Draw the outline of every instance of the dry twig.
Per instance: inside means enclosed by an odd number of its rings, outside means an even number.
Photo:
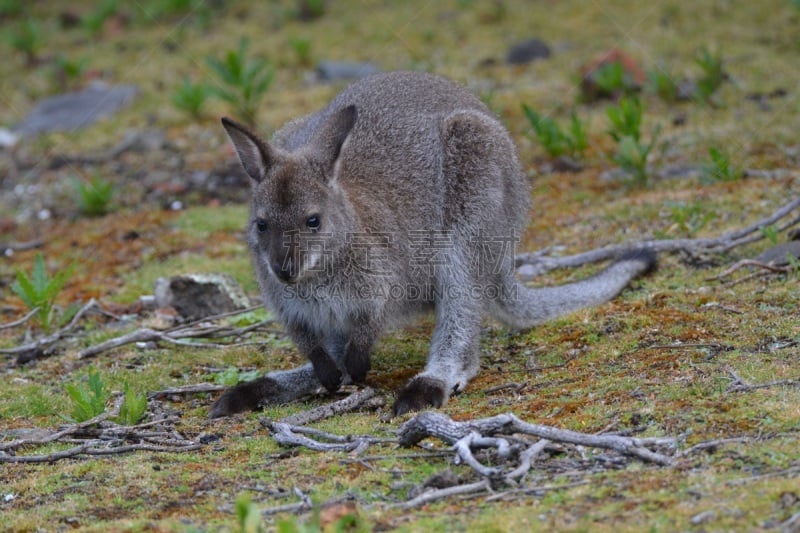
[[[95,456],[127,453],[138,450],[160,452],[176,452],[197,450],[203,446],[201,442],[185,438],[175,429],[176,417],[166,417],[133,426],[125,426],[111,422],[110,419],[118,415],[123,399],[121,395],[115,401],[114,408],[86,421],[67,425],[59,430],[44,436],[30,439],[20,439],[0,444],[0,463],[50,463],[63,459],[84,456]],[[53,443],[77,444],[70,448],[45,454],[17,455],[17,451],[23,448]]]
[[[80,320],[90,311],[100,309],[100,306],[95,299],[91,299],[88,303],[83,306],[73,317],[67,325],[53,333],[40,338],[33,342],[22,345],[14,348],[0,349],[0,354],[16,355],[21,356],[25,354],[32,353],[37,354],[44,353],[74,330]]]
[[[524,422],[511,413],[465,422],[455,422],[442,413],[427,411],[419,414],[402,425],[398,432],[399,442],[402,446],[412,446],[427,437],[435,437],[453,445],[474,431],[481,435],[499,435],[522,434],[563,443],[614,450],[623,455],[636,457],[644,461],[671,467],[675,462],[671,457],[650,449],[658,447],[675,447],[678,439],[670,438],[649,439],[625,437],[613,435],[594,435]]]
[[[612,259],[627,251],[644,248],[657,252],[673,252],[680,251],[693,255],[705,253],[721,253],[742,245],[752,243],[764,238],[760,229],[775,224],[789,215],[800,206],[800,198],[795,198],[768,216],[744,228],[728,232],[716,238],[648,240],[617,245],[611,245],[586,252],[563,257],[550,257],[536,252],[517,255],[516,262],[518,267],[524,265],[528,266],[526,276],[533,277],[557,268],[569,268]],[[800,217],[796,217],[779,225],[777,229],[782,231],[798,223]]]

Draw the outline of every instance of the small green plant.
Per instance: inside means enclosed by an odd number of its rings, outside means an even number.
[[[103,0],[96,4],[94,10],[87,13],[81,18],[81,26],[92,35],[97,35],[102,31],[106,20],[116,14],[119,8],[120,0]]]
[[[710,147],[709,152],[710,162],[703,165],[701,169],[702,175],[709,182],[723,181],[727,182],[739,180],[743,175],[742,169],[732,164],[729,156],[716,147]]]
[[[607,106],[606,113],[611,123],[611,128],[608,132],[615,141],[620,142],[625,137],[632,137],[637,143],[640,139],[641,135],[641,127],[643,112],[643,107],[638,97],[623,97],[617,105]]]
[[[120,409],[119,414],[116,418],[117,422],[123,425],[132,426],[139,422],[144,415],[147,407],[147,398],[145,394],[135,392],[126,381],[123,388],[123,400]]]
[[[578,155],[584,152],[588,146],[588,140],[585,127],[576,114],[572,113],[569,126],[566,131],[562,130],[553,119],[540,115],[524,103],[522,108],[538,139],[547,153],[552,157],[559,157],[566,154],[573,155]]]
[[[107,214],[111,207],[111,202],[113,194],[113,183],[104,180],[98,176],[92,176],[88,182],[73,179],[72,181],[76,194],[76,202],[81,213],[87,216],[101,216]]]
[[[251,125],[254,124],[259,104],[270,85],[274,76],[274,68],[264,59],[247,57],[248,45],[247,39],[242,38],[237,50],[228,51],[222,60],[211,57],[207,58],[208,65],[218,77],[222,84],[213,88],[214,93],[220,98],[233,106],[239,118]]]
[[[792,276],[797,276],[800,272],[800,260],[791,253],[787,252],[786,256],[786,260],[790,270],[789,275]]]
[[[303,21],[310,21],[321,17],[325,12],[325,0],[297,0],[297,18]]]
[[[711,209],[703,202],[699,201],[691,203],[670,201],[666,203],[671,219],[682,233],[686,234],[690,237],[694,237],[706,224],[717,216],[716,212]]]
[[[647,169],[647,160],[654,143],[647,144],[643,144],[639,142],[631,136],[625,136],[620,139],[617,146],[617,150],[611,157],[612,161],[618,164],[625,172],[631,176],[631,184],[640,187],[646,187],[649,183],[649,175]]]
[[[202,110],[211,92],[207,85],[200,83],[192,83],[188,78],[184,78],[183,82],[172,95],[172,103],[180,110],[187,113],[193,118],[200,118]]]
[[[312,43],[309,38],[297,37],[293,37],[288,40],[289,45],[294,53],[298,63],[303,66],[307,67],[311,65],[312,61],[311,51],[312,47]]]
[[[618,62],[610,62],[602,65],[594,72],[594,81],[601,96],[608,97],[619,93],[623,93],[627,92],[626,85],[626,77],[625,70],[622,64]]]
[[[261,533],[266,531],[261,514],[258,508],[250,499],[248,495],[243,494],[236,498],[235,506],[235,510],[237,521],[237,533]]]
[[[24,0],[0,0],[0,17],[7,18],[15,17],[21,15],[25,4]]]
[[[713,97],[726,78],[723,66],[723,60],[720,54],[713,54],[708,48],[704,47],[700,51],[695,61],[702,71],[702,75],[697,81],[697,99],[705,103],[714,104]]]
[[[40,27],[36,20],[32,19],[28,19],[18,24],[16,31],[5,33],[5,39],[10,46],[24,55],[28,66],[35,65],[38,59],[38,54],[41,50],[44,44],[44,37]]]
[[[611,129],[607,132],[617,143],[617,150],[610,158],[631,176],[631,185],[643,187],[649,185],[649,175],[647,169],[647,161],[652,150],[656,145],[660,132],[658,127],[653,130],[649,144],[641,140],[642,136],[641,131],[643,112],[643,107],[640,100],[636,97],[623,97],[616,106],[610,106],[606,108],[607,115],[611,123]]]
[[[87,69],[88,61],[86,57],[70,58],[62,54],[60,54],[55,57],[53,68],[53,76],[60,91],[64,91],[74,88],[79,85],[82,78]]]
[[[777,244],[779,239],[778,238],[778,232],[777,228],[773,225],[767,226],[761,226],[760,231],[765,238],[769,240],[773,244]]]
[[[659,69],[649,71],[647,75],[647,82],[646,87],[648,91],[656,95],[662,100],[667,103],[673,103],[677,101],[679,92],[678,85],[673,76],[663,70]]]
[[[257,370],[246,371],[242,371],[235,367],[231,366],[216,374],[214,381],[218,384],[228,386],[232,386],[244,381],[248,381],[257,378],[259,375]]]
[[[319,507],[315,506],[311,515],[304,523],[295,517],[279,521],[277,531],[280,533],[318,533],[327,532],[342,533],[346,532],[361,533],[366,533],[372,530],[367,522],[354,513],[347,513],[330,523],[322,525],[321,516]]]
[[[91,419],[101,414],[105,411],[105,407],[110,395],[108,389],[101,379],[99,371],[90,367],[88,374],[86,385],[67,384],[66,389],[72,403],[72,408],[70,414],[66,417],[73,422],[83,422]]]
[[[41,254],[37,254],[30,277],[22,270],[16,270],[16,281],[11,285],[11,289],[26,305],[30,310],[37,309],[35,319],[39,326],[45,333],[49,333],[52,327],[56,324],[55,301],[58,295],[71,275],[71,268],[59,271],[53,277],[49,276],[46,270],[44,258]],[[61,319],[63,321],[69,320],[75,311],[64,312]]]

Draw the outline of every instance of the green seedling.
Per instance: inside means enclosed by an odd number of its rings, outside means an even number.
[[[52,328],[56,323],[55,300],[72,273],[72,268],[59,271],[51,278],[47,272],[44,257],[38,253],[34,261],[33,269],[30,276],[22,270],[16,270],[16,281],[11,285],[11,289],[26,305],[30,310],[37,309],[34,317],[39,326],[45,333],[49,333]],[[61,316],[62,322],[67,322],[78,308],[71,308]]]
[[[22,14],[25,3],[23,0],[0,0],[0,17],[10,18],[18,16]]]
[[[562,130],[554,120],[537,113],[527,105],[523,104],[523,111],[531,125],[539,141],[550,157],[559,157],[566,154],[573,155],[578,155],[584,152],[588,146],[588,140],[585,127],[575,113],[571,115],[570,123],[566,131]]]
[[[252,502],[247,494],[243,494],[236,498],[235,507],[235,511],[237,522],[236,533],[262,533],[266,531],[261,514],[256,504]]]
[[[646,87],[648,91],[656,95],[662,100],[667,103],[673,103],[677,101],[679,92],[677,83],[674,79],[672,75],[662,70],[653,70],[647,73],[647,82]]]
[[[639,142],[631,136],[624,136],[618,141],[617,150],[611,157],[612,161],[618,164],[627,174],[631,176],[631,185],[638,187],[645,187],[649,185],[649,176],[647,168],[647,160],[654,143],[644,144]]]
[[[601,65],[593,74],[594,82],[597,87],[599,96],[607,98],[620,93],[625,94],[631,91],[632,87],[630,82],[627,78],[625,70],[622,64],[618,62],[612,62]]]
[[[690,237],[694,237],[707,223],[717,217],[717,213],[708,207],[704,202],[699,201],[694,203],[676,202],[667,202],[666,205],[669,210],[671,219],[675,224],[679,230]]]
[[[274,76],[274,68],[264,59],[247,57],[248,41],[242,37],[238,50],[228,51],[222,59],[210,57],[206,61],[221,83],[212,89],[218,97],[234,106],[234,110],[240,119],[251,125],[254,124],[259,104],[269,87]]]
[[[721,55],[710,52],[708,48],[704,47],[700,50],[695,61],[702,71],[702,75],[697,81],[697,99],[705,103],[714,104],[713,97],[726,78],[726,75],[723,68],[723,61]]]
[[[188,114],[195,119],[200,117],[204,106],[211,92],[207,85],[200,83],[192,83],[188,78],[184,78],[183,82],[172,95],[172,103],[180,110]]]
[[[72,408],[70,414],[67,418],[74,422],[83,422],[91,419],[105,412],[105,407],[110,395],[110,393],[100,377],[100,372],[90,367],[86,384],[84,385],[67,384],[66,389],[72,403]]]
[[[116,14],[119,8],[120,0],[103,0],[97,3],[95,9],[84,15],[81,19],[81,26],[88,32],[93,35],[97,35],[102,31],[106,20]]]
[[[741,168],[732,164],[729,156],[716,147],[710,147],[709,152],[710,162],[703,165],[701,169],[703,178],[710,182],[722,181],[726,182],[735,181],[739,179],[743,176],[743,172]]]
[[[760,229],[761,234],[773,244],[777,244],[779,239],[778,232],[777,228],[773,224],[768,226],[762,226]]]
[[[40,27],[36,20],[32,19],[28,19],[18,24],[16,31],[5,33],[5,39],[11,47],[24,55],[28,66],[35,65],[38,59],[38,54],[41,50],[44,44],[44,37]]]
[[[643,113],[643,108],[639,99],[635,97],[626,97],[621,99],[618,105],[606,108],[607,115],[611,123],[611,129],[607,132],[617,143],[617,150],[610,158],[621,167],[631,178],[631,184],[643,188],[649,184],[649,175],[647,169],[648,158],[656,144],[661,129],[657,127],[652,131],[650,143],[644,143],[641,139],[641,128]]]
[[[304,21],[308,21],[316,19],[325,14],[325,0],[297,0],[297,18]]]
[[[641,127],[643,112],[643,107],[638,97],[623,97],[617,105],[607,106],[606,113],[611,123],[611,128],[608,132],[615,141],[620,142],[625,137],[631,137],[638,143],[641,136]]]
[[[147,407],[147,398],[145,394],[135,392],[126,381],[123,388],[123,400],[120,409],[119,414],[116,418],[117,422],[123,425],[132,426],[139,422],[145,414]]]
[[[290,38],[288,42],[294,53],[298,63],[299,64],[306,67],[310,66],[312,62],[311,52],[312,44],[310,39],[301,37],[293,37],[295,38]]]
[[[73,186],[76,192],[76,201],[79,211],[84,215],[92,217],[105,215],[110,211],[113,194],[113,184],[97,176],[93,176],[88,182],[82,181],[75,179],[72,180]]]
[[[214,380],[218,385],[232,386],[244,381],[252,380],[260,376],[257,370],[246,371],[242,371],[235,367],[231,366],[216,374]]]
[[[74,58],[69,58],[60,53],[54,60],[53,74],[55,81],[58,86],[59,90],[64,91],[75,87],[79,85],[87,69],[88,61],[86,57]]]

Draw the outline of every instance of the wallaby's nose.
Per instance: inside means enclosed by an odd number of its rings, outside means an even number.
[[[295,276],[293,270],[291,262],[287,262],[277,263],[273,263],[271,266],[273,272],[279,280],[285,283],[293,282]]]

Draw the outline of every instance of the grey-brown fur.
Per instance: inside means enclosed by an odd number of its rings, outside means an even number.
[[[528,290],[514,276],[514,246],[528,218],[529,188],[509,135],[482,102],[463,88],[443,78],[424,73],[402,72],[374,75],[352,84],[322,110],[287,124],[268,144],[227,118],[222,120],[253,183],[251,219],[246,233],[266,306],[276,312],[309,364],[293,370],[276,372],[226,391],[210,410],[213,417],[291,400],[323,386],[332,391],[344,383],[363,381],[370,366],[369,359],[374,342],[385,330],[424,310],[436,312],[436,324],[426,368],[401,390],[394,406],[394,414],[442,405],[452,393],[461,391],[478,370],[478,338],[482,318],[486,313],[516,328],[527,328],[576,309],[610,300],[635,277],[653,267],[655,257],[646,253],[627,255],[593,278],[558,287]]]

